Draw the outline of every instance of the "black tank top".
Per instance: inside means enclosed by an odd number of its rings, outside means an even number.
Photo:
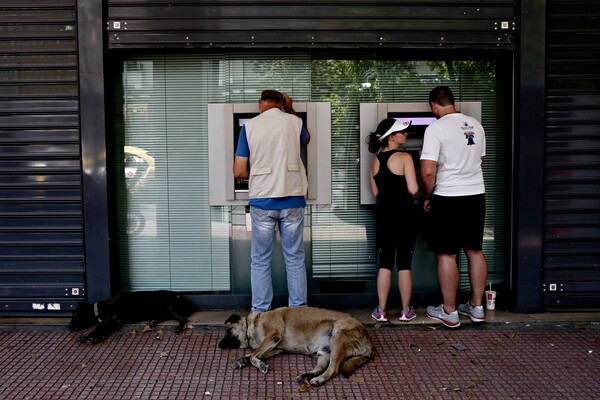
[[[398,207],[399,212],[401,207],[408,211],[414,206],[414,201],[413,197],[408,191],[406,179],[404,175],[397,175],[391,172],[387,165],[389,158],[394,154],[401,151],[397,150],[390,150],[392,151],[381,152],[377,155],[380,165],[377,173],[374,178],[378,191],[377,202],[378,206],[387,207]]]

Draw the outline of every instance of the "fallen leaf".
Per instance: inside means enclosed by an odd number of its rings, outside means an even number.
[[[483,364],[477,360],[470,360],[471,363],[477,366],[481,366]]]
[[[136,335],[137,333],[138,332],[134,329],[133,328],[130,332],[131,335]]]
[[[481,381],[475,381],[471,380],[473,381],[468,382],[466,386],[466,388],[473,388],[477,386],[480,382]]]
[[[193,324],[189,323],[188,323],[184,326],[184,330],[191,329],[195,328],[194,327]]]
[[[381,326],[381,324],[375,324],[374,327],[374,329],[379,329]]]
[[[365,381],[366,380],[362,377],[358,377],[352,376],[348,379],[356,383],[364,383]]]
[[[149,380],[148,383],[149,385],[153,385],[157,382],[154,380]]]
[[[510,339],[513,339],[516,335],[517,334],[513,331],[506,331],[505,333],[504,331],[504,336],[505,336]]]
[[[144,326],[141,332],[142,333],[151,332],[152,330],[152,329],[149,325],[145,325],[147,326]]]
[[[83,364],[82,362],[81,366],[80,364],[81,368],[87,368],[88,364],[84,362]]]
[[[161,358],[166,357],[168,357],[169,353],[168,355],[168,352],[161,352],[160,355]]]
[[[311,391],[311,387],[310,383],[307,378],[304,378],[302,383],[299,387],[298,390],[301,392]]]
[[[424,326],[419,327],[419,331],[435,331],[437,328],[433,326],[426,325]]]
[[[403,336],[399,336],[398,339],[400,342],[404,342],[408,340],[407,337]]]
[[[298,372],[295,370],[290,370],[290,376],[295,378],[296,377],[298,376]]]
[[[162,335],[164,332],[164,330],[162,329],[158,329],[160,330],[156,330],[158,331],[156,332],[158,335]]]

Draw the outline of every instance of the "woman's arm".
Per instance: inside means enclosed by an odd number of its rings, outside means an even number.
[[[371,164],[370,173],[370,183],[372,192],[375,198],[377,198],[378,194],[378,190],[374,177],[377,173],[379,168],[379,161],[377,157],[375,155],[372,160]]]
[[[414,163],[412,156],[407,153],[403,153],[405,154],[404,161],[404,173],[409,193],[413,195],[413,196],[417,193],[419,189],[417,181]]]

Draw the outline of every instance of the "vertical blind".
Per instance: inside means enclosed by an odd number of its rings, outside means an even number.
[[[212,207],[208,205],[207,104],[256,102],[262,89],[272,88],[287,92],[297,101],[331,102],[332,205],[310,206],[307,210],[311,232],[310,268],[313,279],[349,279],[370,280],[375,278],[374,214],[372,209],[360,205],[360,172],[359,104],[363,102],[426,102],[428,92],[436,85],[447,84],[454,90],[457,101],[482,101],[482,120],[487,136],[487,155],[484,167],[487,195],[486,235],[484,247],[490,267],[490,281],[508,282],[507,191],[510,139],[507,131],[502,89],[494,62],[484,61],[429,62],[325,57],[303,52],[234,52],[190,55],[133,56],[123,62],[123,86],[124,124],[117,136],[115,152],[124,156],[124,180],[118,191],[117,212],[122,284],[129,289],[163,288],[203,291],[230,290],[229,252],[231,209],[227,207]],[[154,170],[148,171],[148,156],[152,157]],[[464,273],[461,285],[468,284]]]

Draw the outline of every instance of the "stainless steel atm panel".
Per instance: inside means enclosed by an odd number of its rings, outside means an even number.
[[[233,175],[233,168],[234,156],[240,131],[245,121],[259,114],[258,103],[243,103],[239,104],[209,104],[208,108],[210,205],[243,205],[248,203],[248,195],[247,180],[236,179]],[[307,204],[331,204],[331,118],[330,103],[294,103],[294,108],[298,116],[303,119],[305,126],[311,134],[311,141],[306,147],[302,147],[302,157],[306,168],[309,187],[307,197]]]
[[[417,171],[417,178],[420,182],[420,157],[423,141],[423,135],[427,126],[435,120],[428,103],[360,103],[360,138],[361,142],[360,153],[361,205],[377,204],[370,187],[370,167],[373,154],[369,152],[366,140],[370,133],[375,131],[379,122],[387,118],[396,118],[400,120],[413,120],[406,143],[401,149],[412,155]],[[456,109],[481,121],[481,102],[456,102]]]

